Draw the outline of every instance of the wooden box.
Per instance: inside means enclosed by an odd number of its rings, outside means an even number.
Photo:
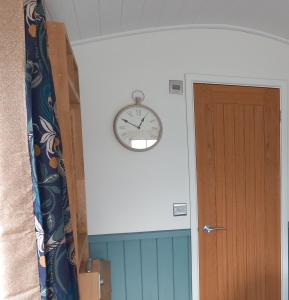
[[[80,272],[78,276],[79,288],[80,296],[80,300],[100,300],[100,274],[97,272],[93,272],[89,273],[85,272]]]
[[[109,261],[99,260],[94,260],[93,263],[93,270],[94,272],[98,272],[100,274],[101,300],[111,300],[111,292],[112,294],[111,285],[111,270],[110,263]]]
[[[85,272],[85,265],[82,265],[79,275],[80,300],[111,300],[111,275],[110,262],[102,260],[94,260],[92,267],[92,272]]]

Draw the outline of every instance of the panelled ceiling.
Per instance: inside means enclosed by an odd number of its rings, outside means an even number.
[[[288,39],[289,39],[289,0],[46,0],[48,18],[57,21],[62,21],[66,24],[71,41],[87,39],[112,34],[151,28],[165,27],[177,25],[198,24],[220,24],[235,26],[239,26],[264,32]]]

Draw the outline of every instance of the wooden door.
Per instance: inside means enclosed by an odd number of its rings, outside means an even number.
[[[195,105],[198,202],[199,226],[200,282],[200,290],[201,300],[280,300],[281,294],[281,247],[280,218],[280,111],[279,104],[280,100],[279,89],[231,86],[207,84],[194,84]],[[209,233],[202,231],[205,225],[220,228]]]

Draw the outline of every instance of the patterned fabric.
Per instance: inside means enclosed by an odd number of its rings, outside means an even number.
[[[78,294],[75,262],[74,257],[74,247],[72,230],[70,220],[70,213],[61,142],[60,131],[55,114],[55,96],[51,69],[47,51],[46,28],[45,14],[41,0],[24,0],[25,29],[26,45],[26,93],[28,124],[29,149],[32,169],[36,234],[39,262],[39,272],[41,295],[41,299],[54,299],[69,300],[79,299]]]

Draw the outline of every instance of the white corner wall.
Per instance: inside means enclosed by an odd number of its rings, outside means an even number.
[[[190,214],[186,217],[172,217],[172,206],[174,202],[189,202],[188,158],[185,101],[185,96],[168,95],[168,80],[173,79],[184,79],[185,73],[196,73],[289,80],[289,46],[275,40],[243,32],[214,29],[184,29],[134,35],[76,45],[74,49],[79,66],[80,73],[86,178],[89,234],[100,234],[168,230],[190,228]],[[121,146],[114,137],[112,125],[115,114],[125,105],[132,103],[130,96],[131,91],[136,88],[144,91],[146,95],[145,104],[156,110],[162,119],[164,130],[163,138],[157,147],[149,152],[141,153],[130,152]]]

